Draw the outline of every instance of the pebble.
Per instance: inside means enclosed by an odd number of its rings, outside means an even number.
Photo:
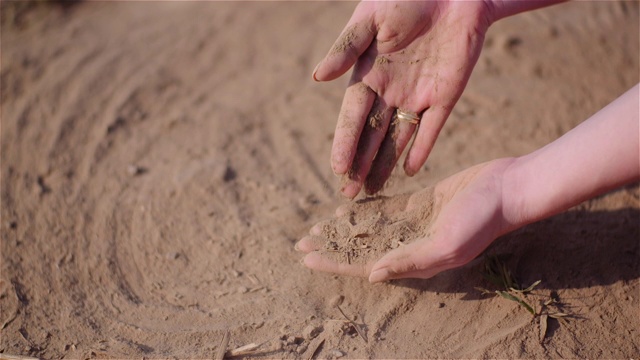
[[[340,358],[346,355],[345,354],[345,353],[340,350],[336,349],[334,349],[329,352],[329,356],[332,357],[336,358]]]
[[[309,324],[311,325],[309,325],[303,329],[302,334],[304,338],[310,340],[316,337],[324,330],[322,326],[323,325],[314,325],[316,326]]]
[[[145,171],[144,170],[142,167],[135,165],[132,164],[127,166],[127,171],[130,176],[136,176],[141,174]]]

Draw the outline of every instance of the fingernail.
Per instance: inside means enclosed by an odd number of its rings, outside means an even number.
[[[372,283],[376,283],[381,282],[387,280],[388,276],[388,271],[385,269],[380,269],[373,271],[369,276],[369,282]]]
[[[315,68],[313,72],[312,78],[313,76],[314,81],[319,82],[319,81],[316,76],[316,73],[318,69],[320,66],[320,64],[318,64]]]
[[[306,266],[304,262],[304,258],[305,260],[304,256],[299,262],[301,265]]]
[[[294,250],[296,251],[300,251],[299,244],[299,242],[297,242],[294,246]]]

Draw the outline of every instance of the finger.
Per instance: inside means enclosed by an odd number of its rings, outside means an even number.
[[[326,257],[321,252],[315,251],[306,255],[303,260],[304,265],[311,269],[320,271],[333,273],[342,275],[362,277],[367,277],[370,270],[371,264],[351,264],[339,263]]]
[[[322,249],[328,240],[326,238],[319,236],[310,235],[303,238],[295,245],[295,249],[302,252],[307,253],[318,250]]]
[[[310,229],[309,234],[318,236],[323,234],[323,233],[335,228],[336,226],[336,220],[334,219],[330,219],[328,220],[324,220],[317,223]]]
[[[395,165],[400,157],[404,149],[410,140],[415,129],[416,125],[408,122],[399,120],[396,117],[391,123],[384,139],[377,153],[369,173],[365,181],[365,191],[369,194],[374,194],[380,190],[391,174]]]
[[[352,83],[347,89],[343,101],[334,136],[331,159],[332,169],[336,175],[344,175],[350,168],[357,150],[358,143],[368,114],[375,99],[376,95],[368,86],[361,82]]]
[[[384,256],[373,265],[369,277],[369,282],[374,283],[396,279],[413,277],[422,278],[429,278],[444,270],[443,266],[439,260],[438,253],[432,246],[433,242],[423,239],[397,248],[391,251]]]
[[[404,165],[405,173],[410,176],[415,175],[420,169],[428,157],[444,124],[450,113],[451,107],[433,106],[426,110],[421,117],[416,136],[405,160]]]
[[[342,75],[353,66],[362,53],[364,53],[372,42],[376,34],[373,22],[373,18],[370,13],[366,11],[364,6],[359,5],[343,31],[322,61],[318,64],[314,70],[313,77],[315,81],[330,81]]]
[[[367,174],[371,168],[373,160],[387,132],[393,109],[389,107],[379,97],[375,101],[368,116],[358,143],[357,149],[351,167],[345,176],[341,191],[347,198],[353,198],[360,192]]]

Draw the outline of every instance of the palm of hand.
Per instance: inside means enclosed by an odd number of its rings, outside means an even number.
[[[511,163],[511,159],[502,159],[476,166],[454,175],[438,183],[434,188],[426,189],[410,196],[387,198],[374,208],[362,202],[343,206],[337,210],[335,219],[319,223],[311,229],[310,234],[297,244],[297,249],[306,253],[303,264],[312,269],[345,275],[367,277],[372,282],[376,282],[399,278],[429,278],[442,271],[463,265],[479,255],[504,229],[501,179],[504,171]],[[422,229],[422,233],[416,234],[414,241],[358,263],[337,260],[327,245],[332,242],[328,239],[335,234],[345,237],[354,236],[347,230],[359,221],[353,217],[364,219],[379,216],[384,215],[396,222],[402,221],[411,229]],[[382,226],[382,232],[392,224],[388,222]],[[390,235],[384,233],[378,239],[384,239]],[[429,224],[420,223],[428,220]]]
[[[385,183],[416,128],[414,123],[392,121],[393,112],[397,109],[423,115],[416,138],[405,162],[405,171],[410,175],[415,174],[425,161],[441,128],[464,88],[479,54],[488,24],[484,3],[428,2],[364,2],[359,5],[348,25],[327,56],[319,65],[313,76],[318,80],[332,80],[355,65],[349,86],[345,95],[335,134],[332,152],[332,168],[336,174],[346,175],[342,192],[350,198],[355,197],[363,186],[370,195],[380,190]]]

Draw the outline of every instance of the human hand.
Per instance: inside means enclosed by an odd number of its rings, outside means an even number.
[[[344,205],[336,210],[336,218],[315,225],[308,236],[299,241],[295,248],[305,253],[304,265],[312,269],[345,275],[368,277],[371,283],[402,278],[429,278],[442,271],[464,265],[475,258],[495,239],[513,228],[504,217],[502,186],[503,172],[512,164],[513,159],[501,159],[478,165],[456,174],[440,182],[433,187],[425,189],[410,196],[404,195],[397,197],[360,201],[356,203]]]
[[[462,93],[479,55],[486,31],[491,21],[490,6],[483,1],[473,2],[441,1],[366,1],[359,4],[345,28],[327,55],[316,67],[313,76],[316,81],[330,81],[340,76],[354,66],[338,119],[332,149],[331,162],[334,173],[343,176],[342,194],[350,198],[356,197],[363,185],[367,194],[374,194],[382,188],[416,129],[417,134],[404,163],[405,172],[410,176],[415,174],[425,162],[445,121]],[[420,115],[419,125],[403,121],[391,121],[396,109]]]

